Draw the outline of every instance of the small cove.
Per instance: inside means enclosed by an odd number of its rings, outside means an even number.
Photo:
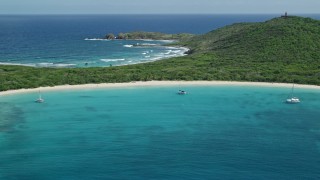
[[[136,87],[83,90],[70,90],[42,92],[46,102],[41,104],[33,103],[38,93],[27,93],[1,97],[1,121],[11,125],[1,127],[0,138],[0,177],[5,179],[9,178],[20,179],[26,178],[41,179],[78,178],[82,179],[103,178],[125,179],[158,178],[208,179],[212,177],[257,178],[287,179],[298,178],[316,178],[319,172],[320,102],[318,89],[299,89],[295,91],[302,101],[300,104],[283,104],[291,88],[280,88],[245,86],[184,86],[187,95],[177,95],[178,86],[158,87]]]

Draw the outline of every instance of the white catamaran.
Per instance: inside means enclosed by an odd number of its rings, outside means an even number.
[[[299,98],[293,96],[294,86],[294,84],[293,84],[291,92],[291,94],[287,100],[286,99],[286,103],[293,104],[300,103],[300,102]]]
[[[183,90],[179,90],[178,93],[179,95],[183,95],[187,94],[187,92]]]
[[[38,99],[35,100],[35,102],[39,103],[43,103],[44,101],[44,100],[41,96],[41,94],[39,90],[39,95]]]

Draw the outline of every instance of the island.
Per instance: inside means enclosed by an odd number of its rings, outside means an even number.
[[[158,32],[150,32],[138,31],[137,32],[123,33],[119,33],[116,37],[113,33],[109,33],[103,38],[107,39],[112,40],[118,39],[119,40],[186,40],[196,35],[186,33],[174,34],[169,34]]]
[[[249,23],[238,23],[226,26],[201,35],[168,35],[160,33],[125,33],[121,36],[116,38],[133,39],[141,38],[162,39],[178,39],[172,44],[180,46],[188,47],[190,50],[187,56],[171,58],[148,63],[114,67],[74,68],[42,68],[2,65],[0,67],[0,91],[25,88],[31,88],[62,85],[88,84],[145,81],[157,80],[158,81],[172,81],[176,80],[183,81],[197,81],[201,80],[208,81],[216,80],[223,81],[271,82],[284,83],[296,83],[303,84],[320,85],[320,21],[309,18],[294,16],[287,16],[271,19],[265,22]]]

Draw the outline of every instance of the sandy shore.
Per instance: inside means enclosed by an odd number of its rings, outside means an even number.
[[[203,86],[219,86],[223,85],[232,86],[250,86],[273,87],[286,87],[291,88],[292,84],[280,83],[276,83],[254,82],[246,82],[224,81],[152,81],[142,82],[138,82],[122,83],[109,83],[95,84],[73,85],[65,85],[50,87],[42,87],[31,89],[26,89],[12,90],[0,92],[0,95],[9,95],[23,93],[28,93],[37,92],[41,89],[41,92],[51,91],[70,90],[85,89],[108,88],[116,88],[135,87],[139,87],[162,86],[182,86],[186,85]],[[295,84],[295,88],[320,89],[320,86],[310,85],[305,85]]]

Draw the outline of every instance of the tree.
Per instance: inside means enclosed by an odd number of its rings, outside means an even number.
[[[110,33],[106,35],[105,38],[111,40],[115,39],[115,38],[114,34]]]
[[[122,33],[119,33],[117,37],[117,39],[127,39],[127,38],[126,34]]]

